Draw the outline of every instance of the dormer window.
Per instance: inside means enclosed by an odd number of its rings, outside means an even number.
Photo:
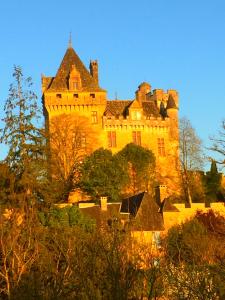
[[[132,111],[131,116],[133,121],[134,120],[141,120],[141,112],[139,111]]]
[[[79,90],[80,90],[82,86],[81,83],[80,73],[77,71],[74,65],[72,65],[72,67],[69,78],[69,89],[74,91]]]

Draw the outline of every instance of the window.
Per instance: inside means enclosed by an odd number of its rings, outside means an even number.
[[[56,97],[57,99],[61,99],[62,98],[62,94],[56,94]]]
[[[116,132],[114,131],[109,131],[108,134],[108,147],[111,148],[115,148],[116,146]]]
[[[98,111],[92,111],[91,114],[91,123],[93,124],[97,124],[98,123],[97,112]]]
[[[73,98],[77,99],[78,98],[78,94],[73,94]]]
[[[164,138],[158,138],[158,152],[159,156],[165,156],[165,147]]]
[[[90,98],[95,98],[95,94],[93,93],[91,93],[90,96]]]
[[[137,145],[141,145],[141,131],[133,131],[132,133],[133,143]]]

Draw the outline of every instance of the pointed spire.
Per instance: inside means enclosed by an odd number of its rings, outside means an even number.
[[[68,48],[72,48],[72,33],[70,31],[69,40]]]

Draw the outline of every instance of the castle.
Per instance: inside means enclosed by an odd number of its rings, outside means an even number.
[[[90,129],[95,138],[91,141],[92,151],[100,147],[109,149],[114,153],[120,150],[127,144],[132,142],[152,150],[156,158],[157,174],[159,182],[168,186],[174,191],[179,181],[179,173],[178,109],[179,105],[178,98],[178,94],[176,90],[169,90],[165,92],[161,89],[151,89],[151,85],[145,82],[141,83],[135,93],[134,99],[126,100],[108,100],[106,91],[99,86],[98,62],[96,60],[90,61],[89,72],[86,68],[70,43],[68,47],[55,77],[48,77],[42,76],[42,82],[43,104],[46,126],[51,134],[51,124],[54,119],[64,115],[74,116],[74,120],[77,118],[84,118],[89,125],[85,127]],[[84,148],[88,139],[85,132],[82,137],[82,144]]]

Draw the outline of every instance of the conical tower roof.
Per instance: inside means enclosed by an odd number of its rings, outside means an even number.
[[[170,109],[177,109],[177,108],[176,104],[172,95],[169,95],[168,102],[167,103],[167,107],[165,108]]]
[[[74,50],[70,44],[64,56],[56,75],[53,80],[49,88],[50,91],[64,91],[68,90],[69,75],[72,68],[73,65],[80,74],[81,81],[82,87],[82,91],[104,91],[99,87],[97,82],[96,82],[88,71],[79,57]]]

